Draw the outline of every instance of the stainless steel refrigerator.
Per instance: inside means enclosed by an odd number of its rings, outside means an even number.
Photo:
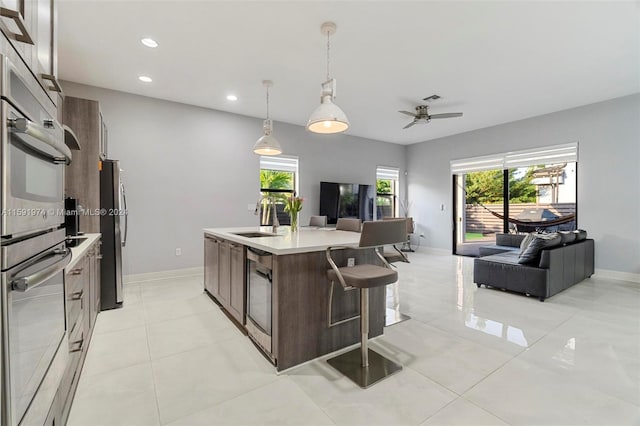
[[[101,205],[100,228],[102,235],[101,291],[101,310],[114,309],[122,306],[123,300],[122,253],[122,247],[126,246],[127,230],[127,210],[125,189],[121,179],[121,172],[118,160],[103,160],[100,175],[100,193]]]

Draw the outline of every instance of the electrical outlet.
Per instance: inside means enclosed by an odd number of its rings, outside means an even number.
[[[348,258],[347,266],[350,267],[356,266],[355,265],[355,258]]]
[[[255,204],[247,204],[247,210],[251,212],[254,212],[256,208]]]
[[[176,248],[175,251],[175,255],[177,256],[181,256],[182,252],[181,253],[181,248]]]

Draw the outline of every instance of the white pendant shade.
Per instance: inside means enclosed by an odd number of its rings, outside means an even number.
[[[340,107],[333,103],[336,90],[336,83],[335,79],[331,78],[329,72],[330,44],[329,42],[330,36],[336,32],[336,25],[332,22],[326,22],[321,25],[321,33],[327,35],[327,80],[321,86],[321,105],[314,110],[309,119],[306,128],[312,132],[322,134],[332,134],[346,131],[350,125],[346,115]]]
[[[331,95],[326,95],[322,97],[321,104],[314,110],[309,119],[307,125],[308,130],[315,133],[328,134],[343,132],[349,128],[350,124],[346,115],[339,106],[333,103]]]
[[[263,136],[258,139],[253,148],[254,153],[261,155],[278,155],[282,153],[282,149],[277,139],[272,135],[273,127],[271,119],[269,117],[269,89],[274,83],[270,80],[262,80],[263,85],[266,89],[266,94],[267,116],[263,123]]]
[[[253,148],[254,153],[262,155],[278,155],[282,153],[282,149],[279,142],[277,140],[272,134],[272,123],[270,119],[266,119],[268,120],[264,120],[263,127],[264,135],[258,139]]]

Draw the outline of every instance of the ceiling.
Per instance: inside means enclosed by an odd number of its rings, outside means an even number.
[[[265,118],[264,78],[275,81],[270,93],[271,118],[303,126],[319,102],[320,86],[326,75],[326,37],[319,32],[323,21],[334,21],[338,27],[331,39],[331,76],[337,78],[337,103],[352,121],[348,134],[400,144],[414,143],[640,92],[639,2],[446,1],[400,1],[173,1],[59,0],[59,77],[65,80],[251,116]],[[412,109],[432,93],[443,98],[432,103],[431,113],[464,112],[462,117],[439,120],[402,130],[412,119],[396,111]],[[141,37],[153,37],[160,45],[152,50],[140,44]],[[152,76],[153,83],[140,83],[138,75]],[[230,92],[239,96],[235,103],[225,99]]]

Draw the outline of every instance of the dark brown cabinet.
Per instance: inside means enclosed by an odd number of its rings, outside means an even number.
[[[231,287],[230,248],[230,244],[226,241],[222,241],[219,246],[218,273],[219,271],[219,285],[218,300],[224,307],[228,309],[230,300]]]
[[[209,236],[205,236],[205,277],[204,282],[205,290],[240,324],[244,324],[246,288],[246,273],[245,269],[246,257],[245,246]]]
[[[219,242],[217,239],[207,236],[204,240],[204,251],[205,255],[204,264],[204,283],[205,289],[208,293],[217,298],[219,292],[218,265]]]
[[[63,123],[72,129],[77,137],[80,145],[80,151],[73,151],[73,161],[66,168],[65,196],[76,198],[84,209],[91,212],[96,212],[100,210],[100,161],[102,157],[103,140],[106,136],[106,127],[102,118],[99,103],[95,101],[67,96],[64,101],[63,116]],[[80,222],[80,231],[87,233],[95,233],[100,232],[100,216],[96,214],[82,215]]]
[[[242,324],[244,324],[245,302],[246,287],[245,278],[245,246],[233,243],[229,243],[230,249],[230,260],[229,264],[230,274],[230,286],[229,309],[230,313]]]

